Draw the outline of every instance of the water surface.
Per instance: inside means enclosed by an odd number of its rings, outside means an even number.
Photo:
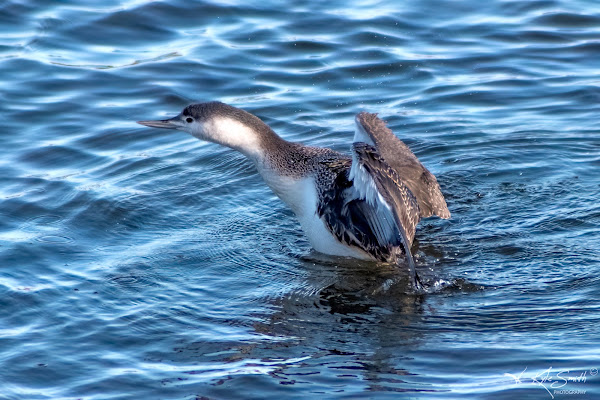
[[[0,397],[8,399],[59,399],[408,398],[431,399],[597,398],[600,361],[599,241],[600,215],[600,88],[600,8],[595,0],[471,1],[340,2],[192,2],[166,1],[59,2],[7,1],[0,4],[0,282]],[[451,220],[424,219],[416,233],[418,270],[434,287],[427,296],[408,295],[400,271],[376,264],[320,257],[312,252],[293,215],[266,187],[243,156],[179,133],[141,127],[134,121],[172,116],[190,102],[221,100],[259,115],[286,139],[349,151],[354,114],[362,110],[378,112],[438,178],[453,216]]]

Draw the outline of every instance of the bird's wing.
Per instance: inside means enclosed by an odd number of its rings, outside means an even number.
[[[436,178],[423,166],[409,147],[398,138],[394,134],[376,114],[361,112],[355,117],[356,126],[354,142],[364,142],[374,147],[387,165],[389,165],[401,179],[404,184],[408,187],[418,202],[421,217],[427,217],[435,215],[445,219],[450,218],[450,213]]]
[[[324,222],[328,230],[341,242],[352,247],[357,247],[376,259],[382,261],[389,261],[393,255],[394,246],[402,245],[395,240],[391,243],[378,239],[376,234],[377,224],[373,224],[373,211],[364,198],[360,199],[356,190],[353,186],[353,182],[348,179],[348,175],[351,168],[352,159],[325,160],[322,164],[324,170],[330,173],[333,179],[319,186],[321,188],[317,210],[318,215]]]
[[[334,236],[343,243],[360,248],[378,260],[385,261],[395,260],[399,249],[404,250],[412,270],[414,270],[414,263],[410,249],[414,238],[416,227],[420,219],[418,203],[409,189],[400,179],[394,170],[384,161],[375,148],[365,143],[354,143],[352,160],[342,160],[327,164],[328,171],[334,172],[336,179],[320,195],[318,213]]]
[[[402,244],[408,254],[414,238],[417,225],[420,219],[419,206],[415,197],[409,188],[403,182],[396,172],[389,166],[374,147],[365,143],[358,142],[353,144],[352,165],[349,174],[349,179],[358,199],[365,201],[366,205],[364,213],[377,239],[380,244],[390,243],[395,244],[401,239]]]

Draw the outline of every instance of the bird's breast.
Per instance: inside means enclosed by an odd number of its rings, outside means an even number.
[[[312,213],[316,213],[316,207],[318,200],[314,177],[302,177],[298,178],[277,174],[271,171],[260,171],[263,178],[272,191],[285,203],[287,204],[298,217]]]
[[[309,177],[295,178],[286,176],[276,175],[265,171],[261,171],[264,180],[274,193],[285,203],[289,206],[299,220],[300,224],[312,247],[317,251],[325,254],[363,259],[372,259],[369,255],[360,249],[351,247],[342,243],[333,235],[317,212],[317,207],[319,199],[316,184],[314,177]]]

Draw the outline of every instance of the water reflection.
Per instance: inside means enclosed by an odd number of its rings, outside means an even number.
[[[403,355],[407,349],[416,349],[420,342],[421,332],[411,328],[422,317],[426,296],[412,294],[407,274],[400,271],[394,266],[320,256],[314,252],[300,259],[302,266],[308,272],[304,286],[272,302],[273,313],[255,323],[254,328],[256,334],[268,336],[279,340],[258,343],[241,350],[245,357],[270,360],[279,357],[286,359],[311,355],[297,364],[283,363],[269,373],[282,384],[309,383],[318,385],[322,382],[342,382],[374,391],[385,390],[412,391],[424,389],[414,385],[407,378],[415,375],[402,366]]]

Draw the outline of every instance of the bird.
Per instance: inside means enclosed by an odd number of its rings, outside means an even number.
[[[285,140],[258,117],[242,109],[216,101],[188,105],[176,117],[160,120],[143,120],[136,123],[149,127],[184,131],[199,139],[228,147],[241,153],[253,162],[259,174],[268,186],[294,213],[311,246],[318,252],[334,256],[348,257],[400,265],[402,258],[406,258],[410,281],[416,290],[422,290],[423,286],[417,273],[411,249],[419,219],[433,216],[448,219],[451,215],[436,178],[418,159],[405,143],[400,140],[375,113],[361,112],[356,115],[354,134],[350,156],[328,148],[310,146]]]

